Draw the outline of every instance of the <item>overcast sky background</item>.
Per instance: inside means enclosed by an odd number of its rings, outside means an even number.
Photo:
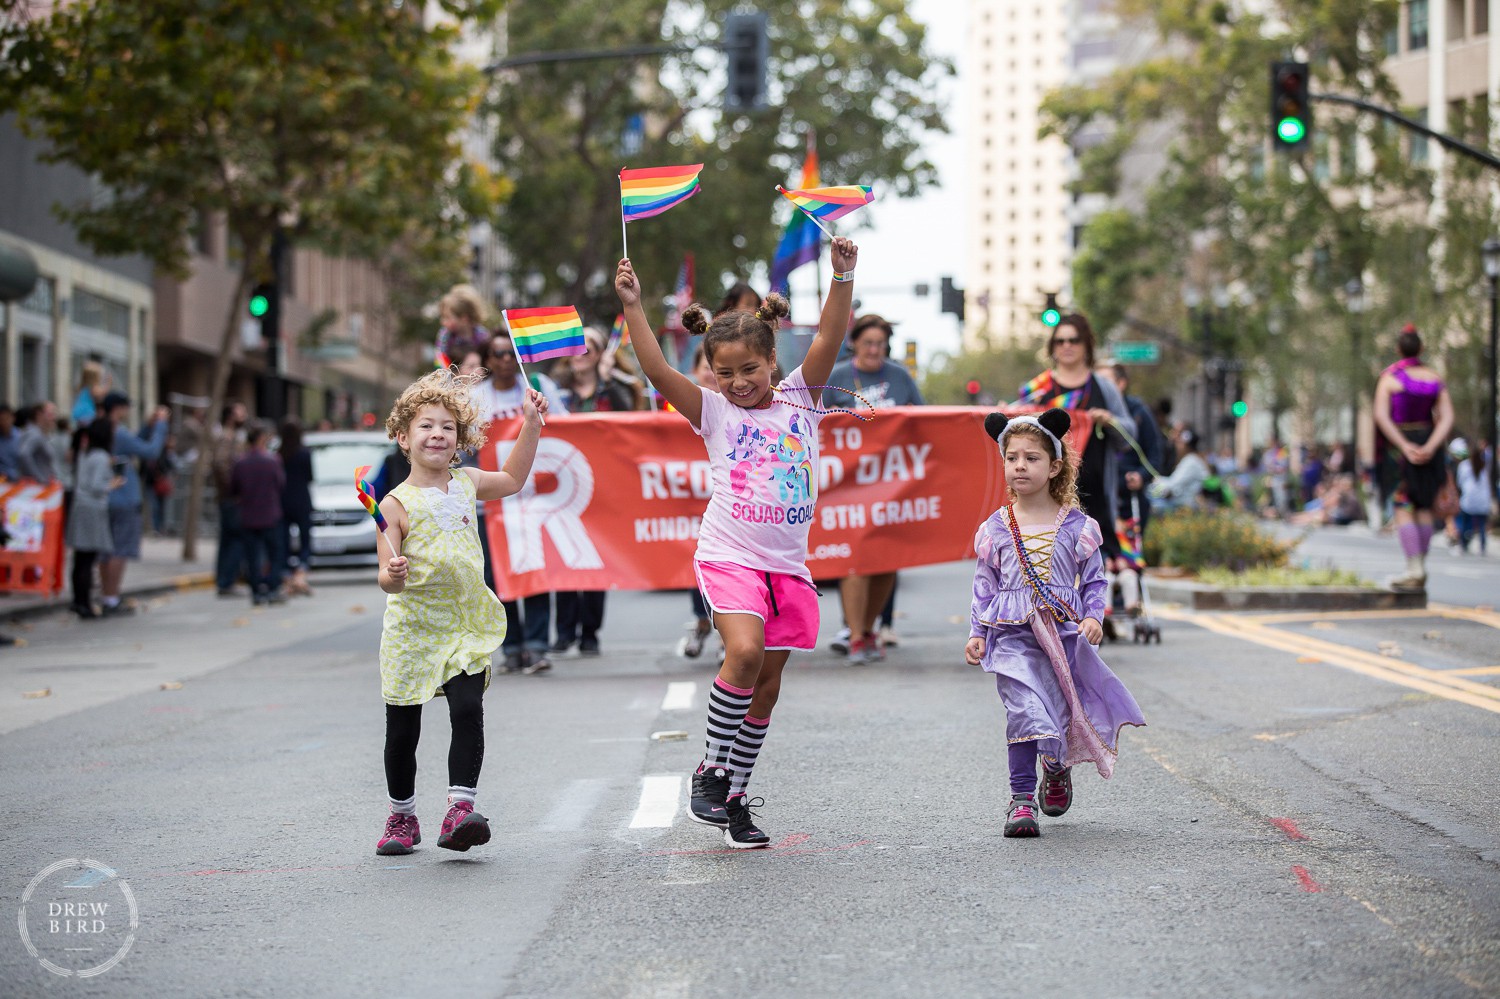
[[[919,362],[925,366],[935,351],[958,352],[961,332],[956,317],[939,312],[938,289],[942,276],[951,276],[960,287],[964,286],[968,212],[964,202],[967,179],[965,112],[961,87],[968,7],[966,0],[912,0],[911,9],[915,18],[928,26],[931,52],[951,59],[958,74],[944,79],[941,86],[950,133],[932,137],[926,155],[938,169],[941,184],[914,198],[900,199],[878,189],[876,203],[836,225],[840,234],[850,234],[861,247],[855,291],[863,312],[877,312],[893,323],[897,332],[891,355],[898,361],[904,356],[906,339],[917,341]],[[793,318],[796,323],[815,323],[817,314],[814,266],[808,264],[791,275]],[[910,291],[917,282],[931,285],[927,298],[915,298]],[[865,226],[854,230],[848,223],[863,214]],[[822,279],[830,280],[825,256]]]

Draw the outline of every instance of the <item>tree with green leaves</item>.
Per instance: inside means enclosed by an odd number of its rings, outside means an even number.
[[[745,274],[759,261],[769,261],[787,208],[774,190],[801,164],[806,129],[816,130],[824,184],[872,183],[899,195],[911,195],[936,181],[936,170],[921,153],[923,132],[947,130],[935,94],[936,79],[952,68],[926,51],[925,28],[910,16],[907,0],[873,0],[857,6],[829,0],[801,0],[775,5],[770,18],[769,110],[749,113],[728,112],[721,105],[723,55],[716,48],[648,58],[531,65],[497,72],[493,109],[498,113],[497,157],[516,187],[496,226],[518,261],[517,285],[531,284],[538,298],[575,304],[592,319],[608,322],[618,309],[609,280],[620,253],[619,169],[704,162],[700,192],[683,206],[630,227],[630,249],[648,301],[660,301],[670,290],[685,251],[694,252],[700,284],[708,295],[723,274]],[[686,5],[654,0],[514,0],[507,12],[510,49],[515,53],[717,41],[719,26],[734,0],[714,0]]]
[[[1268,128],[1269,65],[1294,56],[1310,63],[1315,90],[1359,97],[1387,106],[1398,105],[1397,89],[1384,71],[1384,37],[1397,24],[1397,0],[1277,0],[1255,8],[1196,0],[1117,0],[1118,13],[1158,36],[1157,56],[1122,68],[1095,85],[1062,88],[1043,100],[1044,132],[1061,136],[1082,153],[1078,190],[1115,196],[1115,207],[1090,220],[1074,268],[1074,298],[1107,330],[1127,318],[1184,329],[1183,286],[1195,285],[1208,300],[1219,289],[1213,351],[1252,363],[1276,413],[1304,401],[1304,416],[1318,400],[1368,397],[1376,372],[1372,335],[1400,317],[1420,318],[1429,313],[1435,289],[1428,210],[1433,176],[1408,136],[1371,116],[1317,104],[1313,142],[1300,154],[1272,153]],[[1130,178],[1131,158],[1148,145],[1160,152],[1162,170],[1152,179]],[[1363,281],[1365,312],[1350,313],[1346,288],[1352,279]]]
[[[239,278],[224,322],[212,380],[212,413],[219,413],[225,396],[234,340],[251,286],[269,277],[271,244],[279,229],[295,242],[374,260],[399,271],[402,262],[447,258],[461,268],[461,238],[469,216],[487,211],[487,184],[464,164],[457,138],[475,107],[482,80],[451,55],[461,21],[496,17],[500,0],[440,0],[446,21],[425,27],[419,8],[381,0],[307,0],[293,5],[227,0],[82,0],[56,6],[47,17],[6,21],[7,58],[0,65],[0,110],[16,109],[24,128],[50,142],[49,159],[72,164],[97,178],[109,197],[55,208],[93,249],[104,254],[145,254],[163,273],[183,278],[190,263],[189,229],[200,211],[219,213],[243,252]],[[207,461],[206,450],[193,470],[184,530],[184,559],[193,559]]]

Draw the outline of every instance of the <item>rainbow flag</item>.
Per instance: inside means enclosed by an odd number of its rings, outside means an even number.
[[[1087,393],[1088,385],[1072,390],[1062,390],[1055,384],[1052,373],[1049,369],[1022,385],[1018,402],[1043,405],[1049,408],[1059,408],[1072,410],[1081,408]]]
[[[624,315],[620,314],[614,322],[607,343],[606,352],[613,351],[628,342],[628,328]]]
[[[503,315],[511,331],[513,343],[519,360],[523,362],[584,354],[587,350],[581,319],[575,307],[561,307],[506,310]]]
[[[626,222],[659,215],[700,191],[698,176],[703,167],[702,163],[684,166],[629,169],[622,169],[619,175],[621,191],[622,215]]]
[[[1122,558],[1132,567],[1138,570],[1143,569],[1145,565],[1144,558],[1141,548],[1137,522],[1133,519],[1119,519],[1117,523],[1116,532]]]
[[[827,221],[834,221],[873,201],[872,187],[861,185],[842,186],[789,191],[778,186],[778,190],[804,212],[813,217]]]
[[[376,501],[374,489],[370,481],[371,465],[357,467],[355,474],[357,490],[360,501],[367,511],[373,516],[379,531],[383,532],[387,530],[388,525]]]

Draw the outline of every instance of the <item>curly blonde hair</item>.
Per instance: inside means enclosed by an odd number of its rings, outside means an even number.
[[[480,377],[458,375],[455,368],[435,370],[407,387],[397,399],[386,421],[388,438],[399,443],[398,435],[409,432],[410,426],[420,408],[427,405],[441,406],[453,415],[457,424],[458,446],[451,464],[453,468],[459,466],[459,454],[476,452],[485,445],[488,423],[480,421],[478,408],[471,398],[471,389]],[[409,452],[402,446],[402,454],[410,460]]]

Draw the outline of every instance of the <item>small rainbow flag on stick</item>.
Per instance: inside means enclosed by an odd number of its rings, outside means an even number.
[[[628,245],[625,232],[626,223],[661,214],[700,191],[698,177],[704,165],[700,163],[684,166],[622,169],[619,174],[621,193],[622,219],[622,248],[628,257]]]
[[[629,341],[628,327],[624,315],[620,314],[613,324],[606,347],[606,353],[611,353]]]
[[[871,186],[855,185],[790,191],[778,185],[777,190],[816,223],[832,238],[832,232],[822,223],[834,221],[872,202],[873,194]]]
[[[389,526],[380,509],[376,500],[374,488],[371,483],[372,466],[359,466],[355,472],[357,492],[361,503],[374,519],[378,530],[385,535],[393,553],[399,556],[400,547],[388,532]]]
[[[518,359],[522,362],[543,360],[557,357],[580,355],[586,352],[583,324],[576,308],[569,306],[506,310],[503,314],[511,332]]]

